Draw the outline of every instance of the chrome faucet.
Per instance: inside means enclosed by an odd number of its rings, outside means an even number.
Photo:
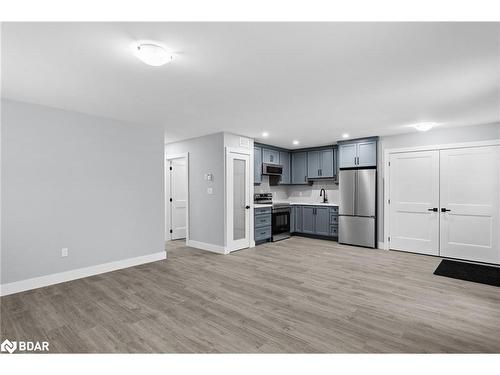
[[[323,187],[320,191],[320,198],[322,195],[323,199],[323,203],[327,203],[328,201],[327,202],[326,192],[324,188]]]

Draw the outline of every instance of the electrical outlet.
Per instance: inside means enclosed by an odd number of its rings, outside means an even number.
[[[61,251],[61,257],[66,257],[68,256],[68,252],[69,252],[68,248],[62,248]]]
[[[207,194],[213,194],[213,188],[209,187],[207,189]]]

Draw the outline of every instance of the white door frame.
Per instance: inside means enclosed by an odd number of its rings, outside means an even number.
[[[224,194],[225,198],[224,203],[224,207],[225,249],[225,254],[227,254],[234,250],[228,247],[229,237],[232,232],[228,220],[228,199],[229,199],[227,175],[227,167],[226,163],[228,153],[234,153],[249,156],[249,170],[248,168],[249,176],[249,203],[250,207],[249,214],[249,247],[255,247],[254,236],[254,226],[253,203],[252,195],[253,193],[253,156],[253,149],[234,147],[225,147],[224,164],[224,176],[225,174]]]
[[[384,184],[383,182],[384,189],[384,216],[383,220],[384,226],[383,249],[389,250],[389,244],[388,239],[390,231],[389,205],[390,175],[390,169],[389,165],[390,155],[396,153],[439,150],[452,149],[487,146],[493,146],[500,145],[500,139],[494,139],[496,140],[479,141],[458,143],[411,147],[386,149],[383,156],[384,176]]]
[[[189,240],[189,177],[189,152],[186,153],[166,155],[165,160],[165,213],[166,217],[165,224],[165,241],[170,241],[172,238],[170,231],[171,221],[171,202],[169,201],[170,193],[170,171],[167,169],[171,160],[175,159],[186,158],[186,185],[187,189],[186,210],[186,244]]]

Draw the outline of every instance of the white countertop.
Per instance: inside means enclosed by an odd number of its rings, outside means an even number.
[[[328,202],[324,203],[320,202],[290,202],[290,205],[303,205],[322,206],[339,206],[339,204],[335,202]]]
[[[259,208],[272,207],[272,204],[268,204],[270,203],[266,204],[254,204],[254,208]]]
[[[335,206],[339,206],[340,205],[336,202],[329,202],[325,203],[317,202],[297,202],[279,201],[274,202],[277,203],[288,203],[291,205],[301,205],[322,206],[327,206],[331,207]],[[272,207],[272,204],[254,204],[254,208]]]

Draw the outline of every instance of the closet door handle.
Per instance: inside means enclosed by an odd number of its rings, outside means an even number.
[[[429,208],[428,211],[438,212],[438,208],[434,207],[436,208]]]
[[[441,207],[441,212],[443,212],[443,213],[451,211],[450,209],[442,208]]]

